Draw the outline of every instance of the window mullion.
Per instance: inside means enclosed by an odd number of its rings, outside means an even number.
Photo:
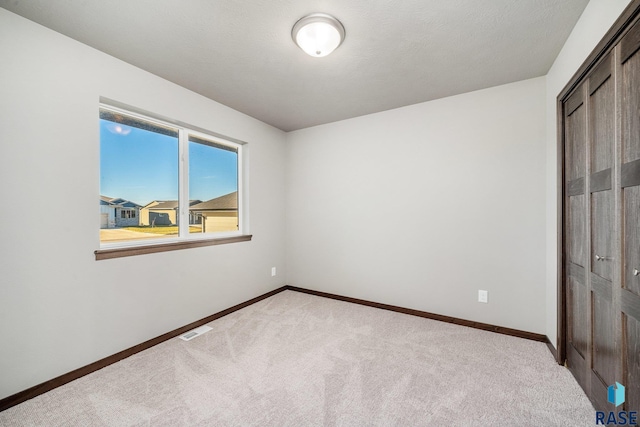
[[[179,224],[179,237],[184,238],[189,236],[189,193],[188,170],[189,159],[188,140],[188,134],[186,130],[180,127],[179,132],[179,202],[178,204],[179,208],[178,212]]]
[[[244,196],[244,187],[243,178],[244,174],[242,160],[244,158],[242,152],[242,147],[238,145],[237,150],[237,185],[238,197],[237,201],[238,209],[238,229],[241,233],[246,231],[245,221]]]

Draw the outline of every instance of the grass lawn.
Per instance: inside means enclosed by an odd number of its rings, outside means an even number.
[[[153,227],[149,226],[132,226],[130,227],[123,227],[124,229],[134,231],[146,233],[166,235],[178,235],[178,226],[157,226]],[[189,226],[190,233],[199,233],[202,231],[200,226]]]

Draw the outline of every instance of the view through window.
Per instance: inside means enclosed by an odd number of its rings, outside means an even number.
[[[238,201],[240,146],[213,136],[146,117],[103,106],[100,111],[100,243],[113,244],[151,240],[159,243],[184,238],[215,237],[215,233],[226,233],[239,231],[239,205]]]

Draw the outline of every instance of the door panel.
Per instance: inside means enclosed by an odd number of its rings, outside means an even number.
[[[623,100],[621,108],[622,130],[623,164],[640,158],[640,114],[637,113],[640,111],[640,53],[638,53],[638,41],[640,38],[640,22],[635,24],[631,31],[624,38],[621,43],[623,48],[621,71],[622,77],[622,91],[621,95]]]
[[[585,144],[586,132],[586,119],[584,104],[580,101],[580,104],[566,118],[566,147],[567,151],[566,156],[566,177],[569,182],[579,178],[584,178],[585,174],[586,148]],[[582,100],[583,91],[580,87],[572,97],[581,97],[576,99]]]
[[[591,174],[611,168],[613,164],[613,147],[615,131],[615,116],[614,79],[611,78],[611,67],[612,65],[611,56],[608,56],[596,69],[593,74],[589,79],[590,103],[590,116],[598,119],[590,121],[591,129]]]
[[[635,275],[636,270],[640,272],[640,186],[626,187],[623,193],[623,221],[625,233],[624,244],[623,283],[623,287],[635,294],[640,296],[640,274]]]
[[[626,388],[626,399],[625,408],[629,411],[640,411],[640,320],[636,318],[623,314],[624,318],[623,326],[624,324],[623,332],[624,336],[623,343],[623,354],[626,360],[625,367],[625,380],[624,384]]]
[[[612,238],[614,219],[612,192],[609,190],[591,194],[592,211],[591,216],[591,243],[592,247],[591,260],[591,266],[592,272],[605,279],[611,281],[613,270],[612,266],[614,258],[613,253],[613,242]]]
[[[603,385],[609,385],[615,383],[615,368],[616,364],[615,345],[613,338],[615,330],[613,320],[614,320],[612,304],[611,300],[601,296],[594,292],[592,295],[593,313],[593,334],[592,363],[593,369],[603,383]]]
[[[574,196],[569,198],[569,208],[566,231],[567,235],[568,259],[571,263],[584,267],[586,265],[585,260],[585,242],[586,220],[586,215],[584,207],[585,195]]]
[[[573,275],[569,275],[567,282],[568,297],[567,301],[568,315],[568,342],[570,346],[574,347],[580,357],[585,359],[588,349],[588,330],[584,326],[587,322],[587,316],[589,312],[588,305],[587,291],[584,283],[580,282],[579,278]]]

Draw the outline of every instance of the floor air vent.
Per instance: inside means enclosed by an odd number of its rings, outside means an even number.
[[[208,326],[205,325],[192,330],[187,332],[180,336],[180,339],[185,340],[183,341],[188,341],[205,333],[211,330],[212,330],[212,328]]]

